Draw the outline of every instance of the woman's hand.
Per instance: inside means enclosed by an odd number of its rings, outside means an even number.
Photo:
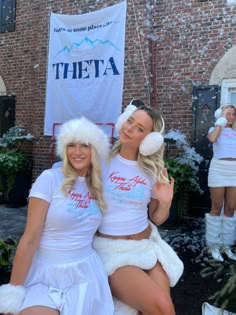
[[[228,111],[229,112],[231,108],[226,108],[222,110],[221,117],[223,117],[227,119],[228,121],[227,117],[228,115]]]
[[[163,175],[168,179],[168,183],[163,183],[157,182],[154,184],[153,191],[156,197],[156,199],[152,198],[150,203],[149,204],[149,216],[152,221],[157,225],[161,225],[164,221],[165,222],[169,215],[169,212],[171,205],[174,193],[174,179],[172,176],[169,181],[168,175],[168,171],[165,167],[163,170]]]
[[[162,174],[168,179],[168,183],[161,183],[157,181],[154,185],[153,189],[154,193],[160,204],[171,204],[172,198],[173,200],[174,190],[174,179],[172,176],[169,181],[168,172],[166,168],[164,168]]]

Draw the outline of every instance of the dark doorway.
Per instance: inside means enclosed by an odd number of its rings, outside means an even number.
[[[204,159],[200,165],[199,174],[200,187],[205,192],[201,195],[198,193],[193,193],[190,198],[191,202],[190,208],[192,215],[201,216],[205,213],[210,211],[211,203],[207,180],[209,164],[212,157],[212,146],[207,138],[207,134],[210,127],[214,126],[214,114],[215,110],[219,107],[220,101],[220,87],[216,85],[211,85],[209,86],[201,86],[193,87],[193,119],[192,140],[192,144],[195,148],[198,153],[202,155]]]
[[[15,97],[13,96],[0,96],[0,137],[12,127],[15,125]]]

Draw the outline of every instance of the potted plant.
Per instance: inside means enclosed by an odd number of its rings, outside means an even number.
[[[1,176],[0,180],[1,198],[9,204],[14,204],[17,206],[23,206],[26,201],[25,191],[27,190],[27,196],[28,194],[28,187],[26,187],[31,179],[32,163],[32,157],[28,154],[23,151],[23,143],[29,141],[33,141],[34,137],[30,134],[26,134],[23,126],[19,125],[11,128],[0,138],[0,172]],[[17,181],[19,181],[19,185],[17,185]]]
[[[174,207],[175,211],[174,219],[180,220],[184,214],[187,205],[186,204],[190,192],[197,192],[202,193],[199,182],[198,172],[199,168],[199,165],[203,159],[203,157],[195,151],[195,148],[191,147],[187,141],[185,135],[179,131],[171,129],[164,137],[166,142],[176,143],[175,144],[178,153],[173,157],[165,156],[165,165],[168,171],[169,176],[173,177],[175,181],[174,188],[174,194],[172,212]]]
[[[9,282],[9,279],[12,267],[14,257],[17,245],[17,241],[14,239],[10,237],[9,236],[6,240],[0,239],[0,273],[1,275],[0,284]]]
[[[13,261],[14,256],[17,245],[17,241],[14,239],[10,237],[9,236],[6,240],[0,239],[0,267],[9,270],[11,270],[11,268]]]

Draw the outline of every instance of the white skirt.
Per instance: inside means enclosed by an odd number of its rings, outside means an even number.
[[[210,163],[208,175],[208,187],[236,187],[236,161],[233,161],[221,160],[213,158]]]
[[[36,253],[27,278],[25,282],[26,292],[26,296],[21,309],[22,310],[32,306],[46,306],[60,311],[60,315],[113,315],[114,311],[114,307],[112,297],[109,286],[106,272],[100,259],[96,253],[90,246],[84,249],[63,251],[49,250],[41,250]]]
[[[159,260],[169,279],[170,285],[173,288],[183,273],[183,264],[175,252],[161,237],[156,226],[150,222],[152,230],[149,239],[135,240],[125,240],[105,238],[96,236],[94,237],[93,246],[101,258],[104,265],[107,271],[108,275],[112,275],[118,268],[128,265],[136,266],[144,270],[151,270]]]

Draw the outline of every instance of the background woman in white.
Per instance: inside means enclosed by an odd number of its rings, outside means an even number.
[[[0,312],[25,315],[113,315],[113,303],[106,272],[100,259],[91,245],[94,235],[101,222],[102,211],[106,208],[103,200],[100,169],[101,160],[107,157],[109,146],[108,139],[100,128],[85,118],[65,122],[61,128],[57,140],[57,152],[62,161],[62,166],[44,171],[37,179],[30,192],[26,227],[17,249],[11,276],[10,283],[0,287]]]
[[[236,256],[232,251],[230,247],[235,243],[235,230],[236,226],[234,214],[236,207],[236,106],[229,104],[224,104],[215,113],[216,121],[214,127],[210,128],[208,134],[208,138],[211,143],[213,143],[213,157],[210,164],[208,178],[208,185],[210,190],[211,200],[211,212],[206,214],[206,243],[213,258],[218,261],[224,261],[222,254],[223,253],[230,259],[236,260]]]

